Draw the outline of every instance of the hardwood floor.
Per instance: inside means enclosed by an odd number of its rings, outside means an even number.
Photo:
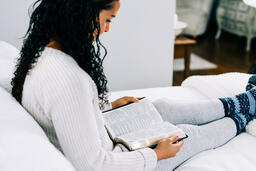
[[[197,38],[197,44],[193,46],[192,52],[209,61],[214,63],[218,65],[218,69],[191,71],[191,75],[205,75],[218,74],[230,72],[240,72],[247,73],[250,67],[256,60],[256,46],[255,41],[252,42],[251,51],[246,53],[245,48],[245,42],[246,42],[245,38],[239,37],[238,36],[229,34],[230,33],[223,32],[219,40],[215,40],[215,33],[209,32],[203,36]],[[176,86],[181,84],[184,79],[183,72],[174,72],[173,83]]]

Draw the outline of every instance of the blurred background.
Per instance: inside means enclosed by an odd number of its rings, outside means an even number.
[[[111,24],[110,31],[102,35],[102,42],[109,52],[104,62],[105,72],[108,78],[110,91],[119,90],[138,89],[156,87],[172,86],[173,73],[174,17],[176,5],[176,0],[161,0],[161,2],[154,0],[121,0],[121,7],[117,16]],[[0,0],[0,19],[1,23],[0,32],[0,41],[4,41],[14,46],[19,50],[22,46],[23,39],[29,24],[29,14],[28,10],[31,6],[36,0]],[[5,74],[0,71],[0,75]]]
[[[153,0],[123,1],[118,17],[112,22],[110,32],[104,35],[102,39],[103,43],[108,49],[108,56],[105,61],[105,68],[109,81],[110,90],[122,90],[169,86],[173,85],[177,86],[181,84],[184,79],[192,75],[208,75],[230,72],[256,73],[256,9],[247,5],[241,0],[163,0],[160,2]],[[0,11],[0,19],[1,23],[0,32],[0,40],[5,41],[20,49],[22,45],[23,37],[26,31],[29,21],[29,16],[28,9],[35,0],[1,0]]]
[[[256,68],[254,64],[256,61],[256,43],[255,39],[256,35],[256,9],[247,5],[241,0],[177,0],[176,5],[176,13],[177,15],[175,25],[176,30],[175,51],[177,57],[174,61],[174,66],[173,85],[179,85],[188,75],[200,75],[217,74],[231,72],[256,73]],[[189,70],[187,74],[184,73],[184,58],[190,56],[189,66]],[[193,40],[196,42],[189,42],[189,40]],[[185,48],[182,46],[188,46]]]

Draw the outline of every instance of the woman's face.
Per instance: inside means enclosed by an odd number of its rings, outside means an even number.
[[[119,1],[114,1],[112,4],[112,9],[108,10],[102,10],[100,14],[100,35],[104,32],[108,32],[110,28],[110,24],[112,19],[116,16],[120,7],[120,1],[118,0]]]

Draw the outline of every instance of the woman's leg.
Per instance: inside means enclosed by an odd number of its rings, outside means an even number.
[[[181,150],[177,155],[178,156],[168,159],[159,161],[155,170],[156,171],[170,171],[174,169],[187,160],[200,152],[218,147],[226,143],[231,139],[236,136],[237,132],[236,125],[234,121],[230,118],[225,118],[210,123],[205,125],[200,126],[190,125],[177,125],[184,130],[184,132],[190,137],[185,140],[184,139],[184,144]]]
[[[225,115],[224,109],[223,105],[220,100],[216,99],[217,100],[176,100],[164,98],[152,102],[161,115],[163,119],[164,120],[174,124],[186,124],[199,125],[211,122],[215,120],[217,120],[224,117]]]
[[[236,97],[223,98],[212,100],[180,100],[168,99],[164,98],[153,102],[153,103],[156,108],[160,113],[165,121],[169,121],[170,123],[177,124],[184,124],[184,123],[188,124],[199,125],[211,122],[227,116],[228,118],[241,113],[245,114],[245,117],[248,118],[248,116],[253,117],[252,115],[255,115],[256,111],[256,76],[252,76],[249,80],[246,88],[246,92],[235,96]]]
[[[196,105],[197,102],[192,103],[187,101],[187,105],[177,107],[175,103],[171,103],[173,107],[168,105],[171,101],[164,99],[168,101],[163,103],[160,101],[155,101],[154,104],[160,112],[165,120],[173,121],[173,123],[191,123],[202,124],[208,122],[215,119],[215,121],[201,126],[190,125],[182,124],[177,126],[183,129],[185,133],[190,137],[185,140],[184,145],[181,150],[176,157],[164,160],[159,161],[155,170],[158,171],[169,171],[174,169],[180,165],[185,161],[197,154],[203,151],[218,147],[226,143],[231,139],[241,132],[245,127],[248,122],[256,115],[252,116],[251,115],[256,113],[237,113],[244,107],[240,101],[237,102],[242,107],[234,113],[228,113],[226,108],[224,113],[223,105],[225,105],[222,100],[222,109],[218,100],[199,102],[199,107],[202,104],[206,105],[206,107],[198,109],[198,104]],[[248,95],[248,91],[253,95],[256,82],[256,76],[252,76],[250,79],[246,88],[246,93],[240,94],[240,97],[244,95]],[[175,117],[171,117],[168,111],[169,109],[174,113]],[[250,99],[249,106],[252,101],[255,101],[255,98]],[[222,119],[216,120],[217,119],[224,116],[229,116]],[[238,98],[237,97],[231,98],[232,101]],[[214,112],[213,108],[216,108],[217,112]],[[183,99],[180,104],[184,103]],[[254,110],[249,108],[249,112],[250,111]],[[199,112],[203,110],[205,112]],[[185,107],[190,105],[190,107]],[[230,106],[227,107],[230,109]]]
[[[234,120],[235,123],[237,127],[237,132],[238,134],[245,130],[246,124],[254,118],[251,114],[243,113],[226,113],[225,114],[223,105],[220,100],[203,100],[197,101],[199,100],[193,101],[189,100],[175,100],[165,99],[161,99],[154,102],[153,103],[161,115],[163,119],[164,120],[176,125],[177,124],[185,124],[200,125],[214,121],[224,117],[228,117]],[[249,91],[254,90],[253,88]]]

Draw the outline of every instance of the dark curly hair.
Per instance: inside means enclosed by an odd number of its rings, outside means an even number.
[[[25,36],[23,46],[16,67],[12,81],[12,94],[20,104],[22,101],[22,93],[25,80],[27,74],[48,43],[52,40],[57,41],[60,45],[63,52],[74,58],[74,59],[83,70],[89,74],[96,84],[101,105],[107,102],[107,80],[103,71],[103,61],[107,53],[106,49],[101,43],[99,39],[100,28],[99,15],[102,10],[107,10],[112,8],[112,2],[117,0],[37,0],[33,6],[34,11],[31,16],[28,30]],[[104,55],[101,59],[100,48],[101,46],[105,51]],[[95,32],[98,33],[96,38],[95,45],[93,44]]]

